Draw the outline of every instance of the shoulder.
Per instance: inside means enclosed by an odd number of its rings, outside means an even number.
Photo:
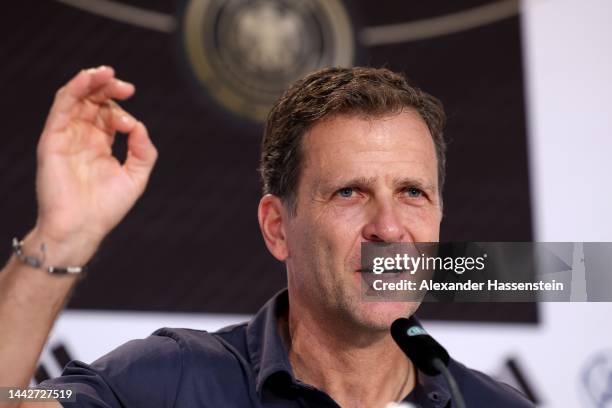
[[[201,363],[208,363],[204,367],[213,363],[236,358],[240,347],[240,338],[245,336],[241,333],[240,327],[237,326],[213,333],[201,330],[178,328],[162,328],[157,330],[147,338],[131,340],[113,350],[92,363],[90,367],[109,376],[116,377],[124,376],[136,371],[159,371],[176,372],[191,364],[196,364],[201,368]]]
[[[151,407],[169,407],[173,406],[177,396],[179,381],[182,371],[182,363],[179,346],[174,339],[164,336],[152,335],[144,339],[132,340],[118,347],[90,364],[75,360],[68,363],[60,376],[43,382],[38,386],[54,388],[72,388],[76,393],[76,403],[63,402],[64,407],[104,406],[113,407],[129,406],[134,407],[146,407],[148,401],[156,401]]]
[[[232,354],[237,354],[241,356],[246,353],[246,323],[226,327],[214,332],[210,332],[201,330],[182,328],[162,328],[155,331],[150,337],[161,337],[170,339],[175,342],[182,353],[194,354],[198,355],[207,356],[214,359]]]
[[[93,406],[103,401],[108,406],[118,406],[145,407],[148,401],[155,401],[154,407],[173,407],[185,390],[191,392],[186,394],[194,396],[198,389],[211,389],[221,385],[219,379],[234,377],[243,371],[239,353],[237,354],[232,345],[218,334],[199,330],[162,328],[156,331],[147,338],[128,341],[90,364],[72,360],[65,368],[62,376],[42,383],[43,386],[58,387],[72,386],[77,393],[78,406]],[[228,330],[226,336],[239,337],[240,329]]]
[[[479,371],[471,369],[461,363],[451,359],[449,364],[449,368],[459,385],[468,406],[485,406],[508,407],[534,407],[536,406],[517,390],[509,385],[495,380],[489,376]]]
[[[246,334],[245,329],[246,323],[225,328],[215,332],[209,332],[191,329],[173,329],[165,328],[157,330],[153,335],[166,337],[172,339],[178,346],[180,353],[183,379],[189,379],[198,378],[197,383],[211,387],[224,388],[229,380],[235,380],[242,379],[245,383],[249,382],[251,365],[246,346]],[[186,382],[182,380],[182,387],[186,384],[193,384],[192,380]]]

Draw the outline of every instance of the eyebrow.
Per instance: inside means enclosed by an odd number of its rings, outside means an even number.
[[[325,195],[331,194],[344,187],[357,187],[366,190],[372,190],[376,184],[378,177],[356,177],[345,180],[341,180],[339,179],[331,181],[319,180],[317,189]],[[434,185],[419,178],[411,177],[397,177],[392,180],[393,187],[398,188],[416,187],[426,192],[435,193],[437,190]]]

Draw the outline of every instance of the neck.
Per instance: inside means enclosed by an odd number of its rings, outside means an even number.
[[[340,318],[301,307],[300,301],[290,304],[288,320],[290,341],[289,358],[296,377],[302,381],[314,386],[330,395],[342,407],[384,407],[388,402],[400,400],[413,389],[416,381],[415,371],[410,361],[396,345],[388,332],[374,332],[345,327],[339,324]]]

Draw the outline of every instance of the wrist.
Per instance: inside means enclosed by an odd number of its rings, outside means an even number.
[[[55,266],[81,266],[87,264],[97,249],[100,241],[80,234],[54,234],[50,231],[46,230],[37,224],[26,236],[22,241],[22,250],[25,255],[37,257],[39,259],[44,260],[42,267]]]

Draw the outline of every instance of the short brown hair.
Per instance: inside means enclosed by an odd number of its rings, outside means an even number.
[[[411,85],[405,76],[383,68],[355,67],[353,68],[326,68],[312,73],[293,83],[275,103],[268,115],[263,136],[260,166],[264,194],[270,193],[280,197],[291,212],[295,212],[297,203],[296,195],[302,164],[301,140],[303,135],[318,121],[338,114],[361,114],[374,117],[401,112],[404,108],[411,108],[418,112],[427,125],[433,139],[437,156],[438,182],[440,195],[445,177],[445,157],[446,145],[442,134],[445,121],[445,114],[441,102],[436,98]]]

